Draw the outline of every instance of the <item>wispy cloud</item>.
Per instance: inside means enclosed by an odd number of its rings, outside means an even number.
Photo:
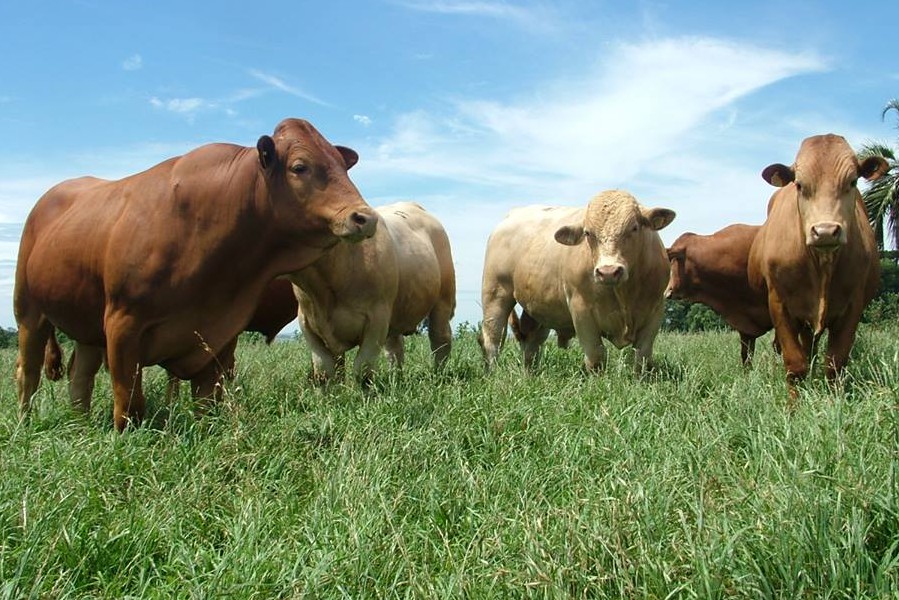
[[[370,126],[372,123],[372,119],[366,115],[354,114],[352,119],[357,122],[366,127]]]
[[[251,76],[273,88],[321,106],[331,106],[330,104],[319,98],[297,87],[286,82],[280,77],[251,68],[248,72]]]
[[[539,183],[552,174],[554,180],[619,182],[650,165],[653,160],[677,147],[683,136],[710,114],[759,89],[789,76],[825,69],[825,61],[812,54],[786,53],[714,39],[680,38],[636,44],[622,44],[610,50],[597,70],[577,80],[547,82],[536,95],[511,101],[468,99],[454,101],[451,113],[437,114],[419,111],[399,117],[393,135],[377,146],[376,158],[396,168],[432,177],[461,178],[505,185],[511,180]]]
[[[142,58],[140,54],[134,54],[123,61],[122,68],[126,71],[134,71],[139,70],[143,67],[143,63]]]
[[[153,106],[177,113],[186,114],[192,114],[204,109],[211,109],[217,107],[217,103],[199,98],[172,98],[167,100],[163,100],[157,97],[151,97],[150,102]]]
[[[757,172],[766,164],[736,156],[735,139],[751,141],[753,123],[740,113],[738,102],[785,78],[828,69],[826,61],[812,53],[787,52],[711,38],[676,38],[624,44],[605,49],[601,63],[578,78],[541,82],[532,93],[508,100],[467,98],[450,101],[445,111],[413,111],[397,117],[391,134],[368,146],[356,144],[363,158],[356,174],[361,186],[377,194],[409,186],[451,196],[457,190],[466,195],[457,197],[443,217],[452,236],[466,236],[475,252],[471,257],[459,250],[459,262],[480,263],[485,239],[502,214],[513,206],[532,203],[577,204],[606,188],[625,187],[650,203],[660,202],[696,220],[680,219],[670,233],[682,230],[681,225],[708,232],[722,226],[721,219],[748,220],[752,214],[762,216],[768,192]],[[476,266],[460,276],[460,287],[476,288],[480,270]],[[470,214],[490,214],[491,218],[473,222]],[[770,130],[783,130],[780,120]],[[774,163],[779,155],[761,158]],[[720,201],[727,189],[727,204]]]
[[[488,18],[509,22],[531,29],[552,29],[554,20],[551,11],[540,5],[528,5],[521,3],[512,3],[496,1],[436,0],[396,0],[396,4],[411,10],[449,15],[469,16],[473,17]]]

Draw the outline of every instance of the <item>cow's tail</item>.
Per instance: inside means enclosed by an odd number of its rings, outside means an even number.
[[[62,378],[65,372],[63,365],[63,351],[57,340],[55,327],[46,341],[43,366],[45,375],[50,381],[56,381]]]

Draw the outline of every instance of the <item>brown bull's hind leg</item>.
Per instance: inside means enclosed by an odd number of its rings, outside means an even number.
[[[142,366],[140,362],[140,331],[134,319],[128,315],[112,314],[106,320],[107,351],[109,372],[111,376],[114,399],[113,415],[115,428],[121,433],[128,426],[135,427],[139,426],[145,414],[145,398],[142,388]]]
[[[104,351],[103,347],[89,346],[82,344],[76,344],[71,356],[69,368],[69,380],[68,384],[70,400],[74,409],[89,414],[91,406],[95,380],[96,375],[103,363]]]
[[[19,347],[16,365],[16,378],[20,417],[28,415],[30,411],[32,397],[36,392],[40,382],[40,374],[43,362],[45,348],[48,339],[52,334],[53,326],[42,316],[32,322],[20,319],[18,326],[18,337]]]
[[[755,338],[749,335],[740,332],[741,360],[741,364],[747,368],[751,366],[755,347]]]
[[[47,378],[52,381],[57,381],[62,378],[64,371],[62,364],[62,350],[56,337],[55,330],[49,336],[45,347],[44,358],[44,373]]]

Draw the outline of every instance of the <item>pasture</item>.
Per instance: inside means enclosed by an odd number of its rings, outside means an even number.
[[[634,377],[623,353],[611,350],[608,370],[600,377],[585,376],[577,344],[565,352],[547,343],[540,371],[525,378],[517,346],[507,343],[495,372],[485,376],[474,333],[461,331],[444,374],[432,374],[425,335],[409,338],[406,370],[400,375],[380,371],[370,391],[338,383],[325,390],[309,386],[310,354],[301,342],[239,345],[238,374],[221,405],[195,420],[186,388],[172,406],[164,406],[165,375],[157,368],[147,370],[148,423],[121,436],[112,429],[109,377],[100,373],[92,415],[83,419],[69,410],[64,382],[42,384],[29,425],[17,422],[12,349],[0,355],[0,598],[126,597],[351,598],[371,597],[430,598],[552,597],[556,598],[895,597],[899,591],[899,327],[861,326],[843,393],[827,388],[819,363],[795,406],[788,409],[782,363],[770,348],[771,333],[759,340],[754,369],[740,369],[737,333],[661,334],[655,346],[656,369],[641,381]]]

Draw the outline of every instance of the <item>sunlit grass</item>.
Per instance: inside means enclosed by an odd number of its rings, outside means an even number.
[[[185,389],[171,406],[164,406],[165,377],[157,368],[145,372],[151,417],[146,427],[119,436],[112,429],[109,377],[100,375],[93,412],[86,419],[68,409],[64,382],[42,384],[30,423],[18,423],[12,377],[0,381],[0,597],[483,597],[892,597],[899,593],[899,506],[896,487],[899,458],[899,328],[862,330],[843,392],[823,384],[820,369],[802,389],[798,405],[788,409],[782,367],[767,338],[759,341],[754,369],[740,368],[736,333],[662,334],[656,346],[656,369],[636,378],[624,352],[611,351],[608,369],[598,377],[584,373],[576,344],[566,352],[548,344],[538,373],[525,378],[513,343],[503,350],[498,371],[485,376],[473,334],[462,334],[444,373],[432,373],[425,338],[412,337],[404,373],[381,371],[369,391],[347,380],[322,389],[309,385],[310,354],[300,342],[239,346],[238,376],[213,412],[197,420]],[[11,375],[15,354],[0,353],[0,370]]]

